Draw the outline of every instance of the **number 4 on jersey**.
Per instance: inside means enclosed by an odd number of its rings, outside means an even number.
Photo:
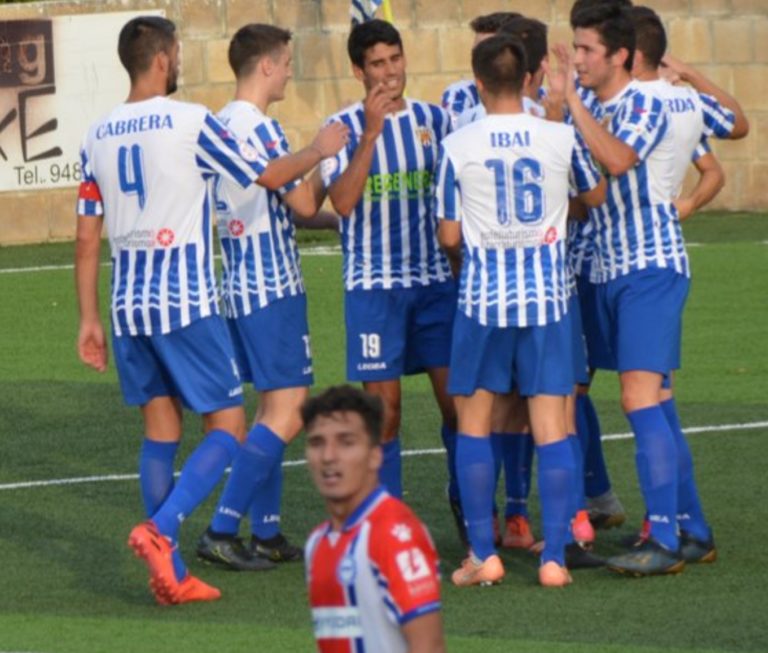
[[[120,188],[122,192],[128,195],[137,195],[140,209],[144,208],[146,200],[146,195],[144,183],[143,164],[143,157],[141,147],[135,144],[129,147],[121,146],[118,151],[118,173]]]

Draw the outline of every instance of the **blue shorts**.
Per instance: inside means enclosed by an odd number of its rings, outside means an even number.
[[[575,383],[579,384],[588,385],[590,381],[589,370],[587,362],[586,344],[583,330],[581,313],[578,295],[575,292],[569,299],[568,311],[571,327],[573,370]]]
[[[115,362],[125,402],[129,405],[144,405],[154,398],[164,396],[179,398],[186,407],[200,414],[204,414],[243,404],[241,381],[231,342],[223,319],[217,315],[195,321],[188,326],[165,335],[112,337]]]
[[[419,373],[429,369],[447,367],[450,361],[451,335],[457,302],[456,288],[453,281],[426,286],[398,289],[353,290],[345,292],[345,315],[347,339],[347,376],[350,381],[380,381],[397,379],[404,375]]]
[[[459,311],[455,319],[448,386],[448,394],[470,396],[480,388],[496,393],[509,393],[516,385],[521,396],[552,395],[568,396],[572,393],[574,385],[572,351],[572,330],[570,316],[566,314],[560,321],[544,326],[498,328],[481,325]]]
[[[616,369],[615,357],[609,343],[609,320],[597,299],[597,284],[592,284],[586,276],[576,276],[578,294],[584,338],[586,345],[588,367],[593,370],[597,369],[612,370]]]
[[[598,285],[598,301],[608,320],[610,349],[615,353],[616,369],[620,372],[639,370],[655,372],[666,375],[671,371],[680,367],[681,351],[682,315],[690,285],[689,279],[673,270],[664,268],[647,268]]]
[[[314,382],[307,316],[307,303],[305,294],[284,298],[257,309],[248,315],[227,321],[237,361],[243,381],[252,382],[257,391],[267,391],[285,388],[310,386]]]

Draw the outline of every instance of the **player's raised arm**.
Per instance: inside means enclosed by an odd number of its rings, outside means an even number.
[[[272,190],[276,190],[288,183],[304,175],[317,165],[322,159],[334,156],[347,142],[349,131],[347,127],[340,123],[331,123],[320,129],[312,143],[295,154],[284,156],[271,160],[263,173],[259,176],[257,183]]]
[[[732,96],[697,69],[667,53],[662,60],[662,66],[670,70],[682,81],[691,85],[700,93],[711,95],[723,106],[732,111],[735,117],[734,125],[730,135],[730,139],[742,139],[749,133],[749,122],[739,102]]]
[[[374,155],[376,141],[383,129],[386,114],[394,110],[394,104],[390,97],[390,92],[384,84],[380,83],[369,90],[364,102],[365,118],[365,127],[351,160],[345,171],[341,175],[329,188],[329,196],[336,211],[343,217],[349,216],[362,196],[366,181]]]
[[[285,195],[284,199],[293,212],[296,217],[305,220],[313,220],[318,214],[322,204],[326,196],[326,190],[322,180],[319,168],[316,168],[310,177],[304,181]]]
[[[565,99],[575,125],[584,139],[589,149],[597,161],[604,166],[608,173],[614,176],[620,175],[635,166],[639,160],[638,155],[632,147],[611,134],[608,130],[598,123],[583,103],[576,89],[574,58],[564,44],[557,44],[554,49],[560,68],[565,71],[564,84]],[[586,46],[576,44],[577,53]]]

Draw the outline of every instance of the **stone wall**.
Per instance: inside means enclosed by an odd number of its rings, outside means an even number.
[[[306,144],[325,116],[361,96],[361,87],[351,74],[345,48],[349,24],[347,0],[96,0],[0,5],[0,20],[46,16],[163,8],[180,28],[183,42],[184,66],[180,97],[218,110],[230,99],[234,86],[226,58],[229,37],[246,22],[271,22],[294,31],[294,77],[284,101],[275,107],[274,115],[282,123],[294,148]],[[727,173],[727,186],[712,206],[725,209],[764,210],[768,207],[768,0],[646,0],[665,20],[673,53],[698,67],[740,99],[750,118],[751,134],[743,141],[714,145]],[[469,53],[472,36],[467,24],[475,15],[500,10],[513,10],[540,18],[551,26],[550,42],[571,40],[567,17],[573,0],[392,0],[393,21],[402,32],[408,59],[408,94],[437,103],[446,84],[469,75]],[[69,239],[74,235],[75,189],[0,194],[0,244],[9,244]]]

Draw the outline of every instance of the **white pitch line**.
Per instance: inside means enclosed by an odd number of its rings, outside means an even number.
[[[51,271],[74,270],[74,264],[63,264],[61,265],[50,265],[36,266],[17,268],[0,268],[0,274],[14,274],[38,272]],[[305,257],[320,256],[335,256],[341,254],[341,248],[337,245],[332,246],[320,246],[303,249],[300,248],[300,255]],[[101,262],[101,267],[109,267],[111,262]],[[215,256],[216,261],[220,259],[220,256]]]
[[[134,480],[138,480],[138,474],[112,474],[108,475],[80,477],[0,484],[0,491],[6,491],[22,489],[92,483]],[[768,428],[768,421],[747,423],[703,426],[686,428],[684,432],[689,435],[696,434],[740,430],[752,430],[764,428]],[[404,450],[401,455],[406,457],[445,454],[445,448],[431,448],[433,449]],[[603,441],[627,440],[633,437],[633,433],[615,433],[602,436]],[[306,465],[306,459],[283,461],[283,467],[293,467]],[[180,475],[177,471],[175,476]]]

